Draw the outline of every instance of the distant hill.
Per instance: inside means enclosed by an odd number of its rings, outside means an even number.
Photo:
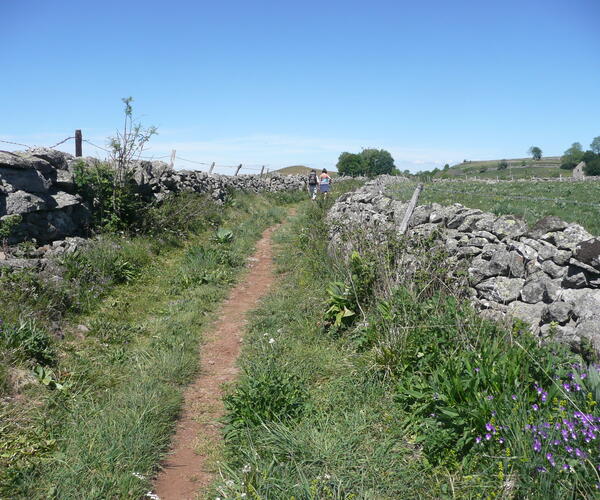
[[[297,165],[295,166],[291,166],[282,168],[278,170],[273,172],[284,175],[293,175],[298,174],[303,175],[307,175],[313,168],[301,165]],[[330,175],[334,176],[337,175],[337,172],[329,170]],[[315,169],[319,173],[321,169]]]
[[[284,175],[288,175],[301,174],[306,175],[312,170],[309,167],[301,165],[294,165],[296,166],[291,166],[279,169],[275,171],[276,173]]]
[[[570,176],[571,172],[567,170],[560,170],[561,157],[556,156],[552,157],[543,157],[539,160],[535,161],[529,158],[505,159],[509,166],[505,169],[498,170],[498,166],[502,159],[481,161],[468,161],[451,166],[448,170],[437,172],[436,177],[446,178],[461,177],[496,178],[510,178],[511,176],[515,178],[544,177],[549,177]]]

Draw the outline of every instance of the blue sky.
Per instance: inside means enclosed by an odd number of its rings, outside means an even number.
[[[359,151],[363,146],[389,149],[401,169],[419,170],[470,159],[523,157],[530,145],[539,145],[547,155],[561,154],[574,140],[586,145],[600,133],[600,0],[408,1],[169,1],[0,0],[0,62],[0,138],[28,144],[51,145],[81,128],[86,138],[102,146],[122,121],[121,97],[133,96],[136,116],[145,124],[160,128],[147,155],[163,156],[176,149],[180,157],[208,163],[283,166],[301,163],[317,167],[333,167],[341,151]],[[104,154],[86,145],[84,154]],[[177,168],[194,167],[178,160]]]

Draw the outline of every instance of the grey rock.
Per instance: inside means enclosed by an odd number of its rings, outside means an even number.
[[[529,261],[537,259],[538,255],[537,250],[533,247],[525,243],[518,241],[511,240],[506,242],[509,249],[513,250],[519,253],[524,259]]]
[[[569,303],[560,301],[555,301],[545,306],[542,315],[542,320],[546,323],[555,322],[560,324],[564,324],[568,322],[571,318],[571,314],[573,309],[573,305]]]
[[[521,299],[524,302],[532,304],[542,302],[544,299],[546,292],[546,286],[545,281],[541,280],[532,280],[525,284],[520,293]]]
[[[570,266],[574,266],[574,267],[582,270],[592,275],[593,276],[599,276],[600,274],[600,270],[597,269],[589,265],[574,258],[571,258],[569,261]]]
[[[473,246],[463,246],[459,247],[456,251],[456,255],[460,258],[469,257],[475,256],[481,253],[481,248],[480,248]]]
[[[6,206],[5,211],[7,215],[16,214],[23,214],[42,210],[46,208],[46,202],[40,197],[34,194],[19,190],[12,193],[9,193],[6,199]]]
[[[600,269],[600,238],[594,238],[583,241],[576,246],[573,256],[577,260],[597,269]]]
[[[509,238],[516,239],[521,236],[524,235],[527,230],[527,226],[526,222],[513,216],[500,216],[495,222],[491,232],[501,239]]]
[[[520,278],[525,278],[525,261],[523,257],[515,251],[511,251],[509,254],[509,259],[508,274],[513,277]]]
[[[560,249],[575,251],[578,245],[583,242],[592,238],[591,234],[587,232],[584,228],[576,224],[572,224],[562,231],[548,233],[550,236],[550,240],[554,245]]]
[[[0,162],[0,180],[14,188],[14,190],[23,190],[32,193],[44,193],[48,192],[52,185],[52,180],[46,177],[39,171],[33,168],[24,169],[14,168],[12,167],[8,168],[1,165]]]
[[[526,303],[519,301],[513,301],[508,306],[508,312],[511,316],[529,324],[533,333],[538,333],[542,315],[545,306],[543,303],[534,304]]]
[[[482,248],[487,244],[488,244],[488,240],[484,238],[478,237],[473,237],[475,238],[470,238],[467,243],[468,246],[473,246],[477,247]]]
[[[567,268],[563,266],[556,265],[552,260],[547,260],[541,263],[541,267],[544,272],[553,278],[561,278],[565,277],[567,272]]]
[[[583,341],[583,340],[587,341],[596,353],[600,353],[600,321],[587,319],[579,322],[575,329],[574,335]]]
[[[476,285],[476,289],[479,291],[481,296],[491,301],[502,303],[508,303],[517,299],[519,296],[524,284],[524,280],[519,278],[494,277],[486,280]]]
[[[567,228],[568,224],[561,219],[555,216],[548,216],[539,220],[531,229],[527,234],[532,238],[538,239],[547,233],[561,231]]]
[[[489,241],[487,242],[497,243],[499,240],[495,235],[487,231],[481,230],[475,230],[477,231],[473,231],[472,236],[475,237],[480,238],[484,238]]]
[[[587,279],[584,271],[574,266],[569,266],[567,273],[562,281],[562,286],[565,288],[583,288],[587,286]]]
[[[493,228],[495,223],[497,219],[497,216],[490,214],[483,214],[481,218],[477,221],[475,225],[475,229],[481,231],[485,231],[494,234]]]
[[[481,214],[482,212],[481,210],[465,209],[461,209],[452,216],[448,218],[447,227],[450,229],[458,229],[468,216]]]

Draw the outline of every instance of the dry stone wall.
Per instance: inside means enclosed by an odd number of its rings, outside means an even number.
[[[33,239],[42,244],[84,234],[90,221],[90,212],[75,191],[74,176],[74,167],[79,161],[91,166],[99,162],[93,158],[76,158],[66,153],[50,149],[34,149],[26,151],[12,152],[0,151],[0,221],[5,221],[15,214],[22,218],[8,239],[11,244]],[[218,202],[223,202],[231,190],[243,190],[249,192],[270,192],[300,190],[306,188],[304,176],[285,176],[275,175],[262,177],[257,175],[225,176],[198,171],[172,170],[166,163],[158,162],[139,161],[134,164],[133,178],[138,191],[147,201],[160,200],[172,193],[189,192],[207,193]]]
[[[498,320],[508,317],[516,317],[530,324],[533,332],[543,337],[550,336],[569,344],[576,350],[591,348],[600,353],[600,239],[593,236],[579,225],[566,222],[556,217],[546,217],[530,228],[523,220],[512,216],[499,216],[461,205],[443,206],[435,204],[417,206],[410,222],[407,240],[436,233],[441,235],[439,242],[449,252],[448,265],[450,269],[468,268],[471,303],[485,315]],[[396,229],[406,210],[407,203],[394,200],[384,194],[386,184],[399,181],[393,178],[368,183],[359,190],[342,196],[334,205],[328,214],[332,244],[337,247],[344,246],[344,233],[359,228],[373,234],[385,234]]]

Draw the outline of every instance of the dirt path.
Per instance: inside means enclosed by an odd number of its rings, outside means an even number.
[[[201,347],[200,361],[202,369],[196,380],[185,390],[183,411],[174,436],[172,449],[155,482],[155,492],[161,500],[181,500],[196,499],[212,482],[214,473],[211,469],[211,460],[219,449],[221,437],[219,419],[223,414],[222,385],[235,379],[237,372],[236,364],[247,312],[255,308],[259,300],[266,294],[274,280],[272,269],[272,249],[271,236],[277,225],[266,230],[257,244],[255,253],[249,260],[250,269],[243,281],[233,288],[220,310],[217,321],[207,332],[205,341]]]

